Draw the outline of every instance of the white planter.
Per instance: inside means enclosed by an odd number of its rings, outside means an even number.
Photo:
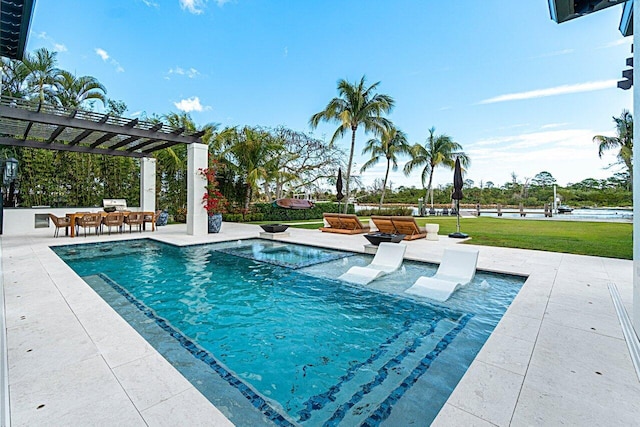
[[[426,240],[430,240],[437,241],[439,240],[438,234],[439,228],[439,224],[426,224],[425,227],[427,234]]]

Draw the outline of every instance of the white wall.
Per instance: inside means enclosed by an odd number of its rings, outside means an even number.
[[[102,211],[102,207],[82,208],[77,207],[71,208],[52,208],[48,207],[36,208],[8,208],[4,207],[4,216],[3,235],[12,236],[30,234],[41,234],[47,230],[46,228],[35,228],[35,214],[47,214],[51,213],[57,216],[64,216],[68,213],[81,212],[95,212]],[[52,236],[56,227],[50,222],[48,229]],[[140,211],[140,207],[127,207],[127,210],[134,211]],[[64,235],[63,229],[60,235]]]

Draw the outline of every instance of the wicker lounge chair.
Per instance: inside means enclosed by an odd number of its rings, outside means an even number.
[[[375,257],[369,265],[364,267],[356,266],[352,267],[345,273],[341,275],[338,279],[346,281],[351,283],[355,283],[364,285],[383,275],[397,270],[401,267],[406,249],[406,245],[401,243],[395,243],[383,242],[379,244]]]
[[[69,227],[70,227],[71,220],[68,216],[62,217],[58,217],[50,213],[49,217],[55,226],[54,237],[58,237],[60,228],[65,228],[65,233],[68,234]]]
[[[414,218],[410,216],[398,216],[396,217],[391,217],[391,221],[396,230],[396,234],[405,234],[404,240],[412,240],[422,238],[426,238],[427,234],[426,229],[418,226]]]
[[[357,216],[354,214],[346,214],[324,213],[323,217],[329,225],[328,227],[321,227],[320,230],[324,232],[330,232],[344,234],[358,234],[370,232],[370,227],[361,223]]]
[[[435,275],[431,277],[422,276],[409,288],[405,292],[412,294],[421,296],[443,302],[447,300],[456,290],[470,282],[474,278],[476,269],[479,250],[445,249],[442,260]]]
[[[111,227],[117,227],[116,230],[120,231],[122,230],[122,226],[124,222],[124,214],[121,212],[115,212],[109,213],[103,218],[103,225],[108,227],[108,232],[110,236],[111,231]]]

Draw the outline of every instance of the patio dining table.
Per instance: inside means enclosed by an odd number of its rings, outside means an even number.
[[[76,219],[90,213],[95,213],[100,214],[102,218],[106,217],[108,213],[104,211],[97,212],[80,212],[70,213],[64,214],[70,218],[70,237],[75,237],[75,231]],[[142,213],[144,217],[150,216],[153,218],[156,213],[144,211]],[[126,219],[131,212],[129,211],[121,211],[124,215]],[[155,231],[155,221],[151,221],[152,227],[152,231]],[[146,230],[146,222],[148,221],[143,221],[143,230]]]

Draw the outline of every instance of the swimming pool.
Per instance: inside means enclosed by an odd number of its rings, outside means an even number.
[[[55,247],[54,251],[64,260],[236,425],[388,425],[427,424],[433,419],[525,281],[520,277],[479,273],[473,283],[455,294],[447,303],[438,305],[404,296],[404,292],[419,276],[434,274],[435,265],[405,261],[403,269],[365,287],[350,286],[334,279],[353,265],[366,265],[370,256],[256,239],[180,248],[150,240]]]

